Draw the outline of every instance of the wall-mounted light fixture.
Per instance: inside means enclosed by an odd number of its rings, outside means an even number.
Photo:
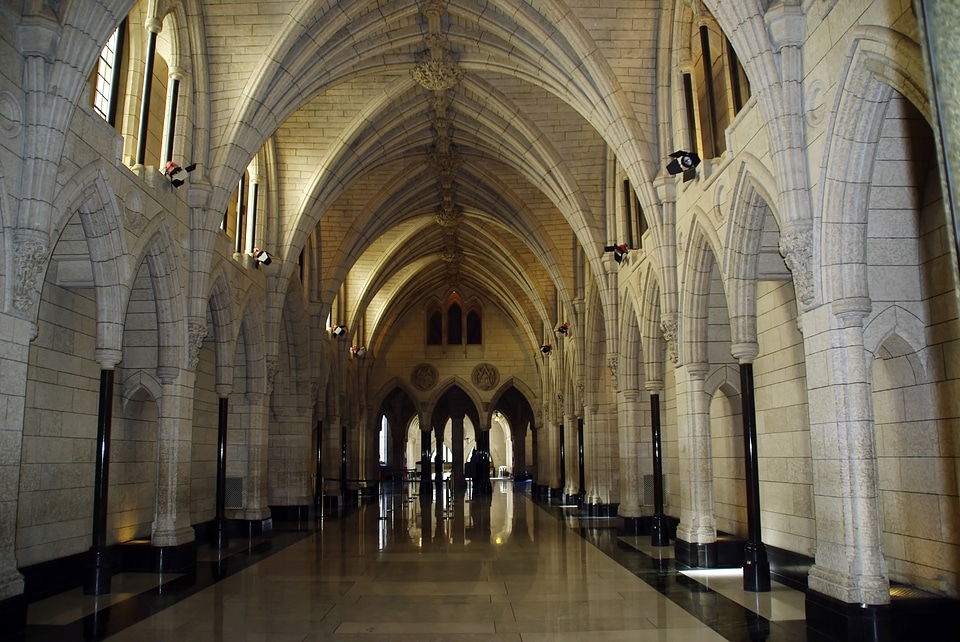
[[[607,252],[613,252],[615,261],[619,264],[621,263],[628,253],[630,248],[625,244],[618,244],[620,245],[609,246],[605,246],[604,250]]]
[[[333,336],[339,338],[345,335],[347,331],[346,327],[338,325],[333,325],[331,328],[331,332]]]
[[[164,174],[169,178],[171,183],[174,188],[177,188],[183,185],[185,181],[182,179],[172,178],[182,171],[189,173],[196,169],[196,162],[185,167],[180,166],[173,160],[167,162],[164,168]]]
[[[366,352],[366,346],[359,346],[355,345],[351,347],[351,351],[352,355],[358,358],[362,358]]]
[[[265,251],[260,248],[256,247],[253,250],[253,256],[255,260],[254,267],[258,269],[259,264],[268,265],[272,262],[272,257]]]
[[[547,343],[549,344],[543,344],[540,348],[541,352],[545,355],[551,354],[552,350],[552,344]]]
[[[563,336],[569,336],[569,327],[568,323],[564,322],[559,325],[556,330],[556,333]]]
[[[695,168],[701,163],[701,159],[696,153],[679,150],[669,154],[672,160],[667,164],[666,168],[669,174],[674,175],[682,173],[684,183],[695,178],[696,174]]]

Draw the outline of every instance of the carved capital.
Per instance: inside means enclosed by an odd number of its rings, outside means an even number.
[[[38,283],[38,278],[43,272],[50,257],[49,241],[44,235],[38,234],[26,236],[22,236],[14,241],[14,275],[12,304],[15,314],[24,318],[29,318],[35,309],[39,299],[41,284]]]
[[[608,357],[607,364],[610,370],[613,382],[614,389],[619,390],[619,355],[610,355]]]
[[[787,267],[792,274],[797,297],[803,310],[809,309],[815,302],[815,292],[812,265],[812,232],[808,230],[798,230],[780,235],[779,242],[780,253]]]
[[[189,365],[190,369],[195,371],[199,363],[199,356],[204,341],[208,335],[208,327],[206,321],[190,321],[188,325],[188,335]]]
[[[277,375],[279,374],[280,368],[279,357],[271,355],[266,357],[265,361],[266,363],[266,371],[267,383],[266,392],[268,395],[272,394],[276,380]]]
[[[677,341],[678,327],[678,316],[675,314],[668,314],[662,316],[660,324],[662,335],[667,345],[667,357],[676,365],[679,361],[679,354]]]

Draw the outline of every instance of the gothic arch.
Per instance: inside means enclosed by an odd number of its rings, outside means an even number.
[[[930,123],[930,110],[923,93],[907,74],[918,73],[917,79],[924,77],[919,47],[907,38],[890,30],[874,27],[862,30],[852,45],[848,66],[838,91],[825,149],[826,161],[822,172],[824,217],[819,246],[822,247],[820,285],[829,301],[845,301],[862,309],[868,305],[866,247],[866,221],[870,184],[877,144],[886,109],[894,91],[898,91],[914,104]],[[892,59],[885,52],[893,47],[904,56]]]
[[[700,223],[702,217],[695,216],[686,254],[681,305],[681,326],[678,330],[678,340],[680,344],[680,359],[683,364],[708,363],[707,349],[708,331],[709,298],[711,285],[711,273],[713,266],[722,274],[722,270],[717,260],[715,239],[711,238]]]

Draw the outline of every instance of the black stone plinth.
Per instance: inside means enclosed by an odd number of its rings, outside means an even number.
[[[806,595],[805,604],[808,642],[892,642],[891,610],[889,605],[850,604],[808,589]]]

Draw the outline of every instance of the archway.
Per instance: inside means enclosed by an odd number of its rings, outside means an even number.
[[[532,455],[532,433],[530,429],[533,425],[534,417],[532,408],[526,397],[515,387],[511,386],[503,392],[496,402],[495,409],[506,417],[512,432],[513,446],[513,467],[512,472],[515,480],[524,481],[531,478],[535,464],[535,459],[531,460],[528,454]],[[531,448],[527,448],[528,434],[531,438]]]
[[[451,421],[451,469],[454,490],[459,493],[466,490],[464,451],[464,418],[469,417],[475,427],[480,426],[479,416],[476,406],[468,395],[458,386],[454,385],[445,392],[436,403],[431,418],[431,426],[435,434],[437,446],[434,474],[436,483],[443,483],[444,462],[442,445],[444,442],[443,433],[447,420]],[[486,464],[487,458],[480,454],[477,459],[480,463],[479,467],[481,474],[488,469]],[[489,448],[480,443],[480,433],[478,433],[478,452],[484,454]]]

